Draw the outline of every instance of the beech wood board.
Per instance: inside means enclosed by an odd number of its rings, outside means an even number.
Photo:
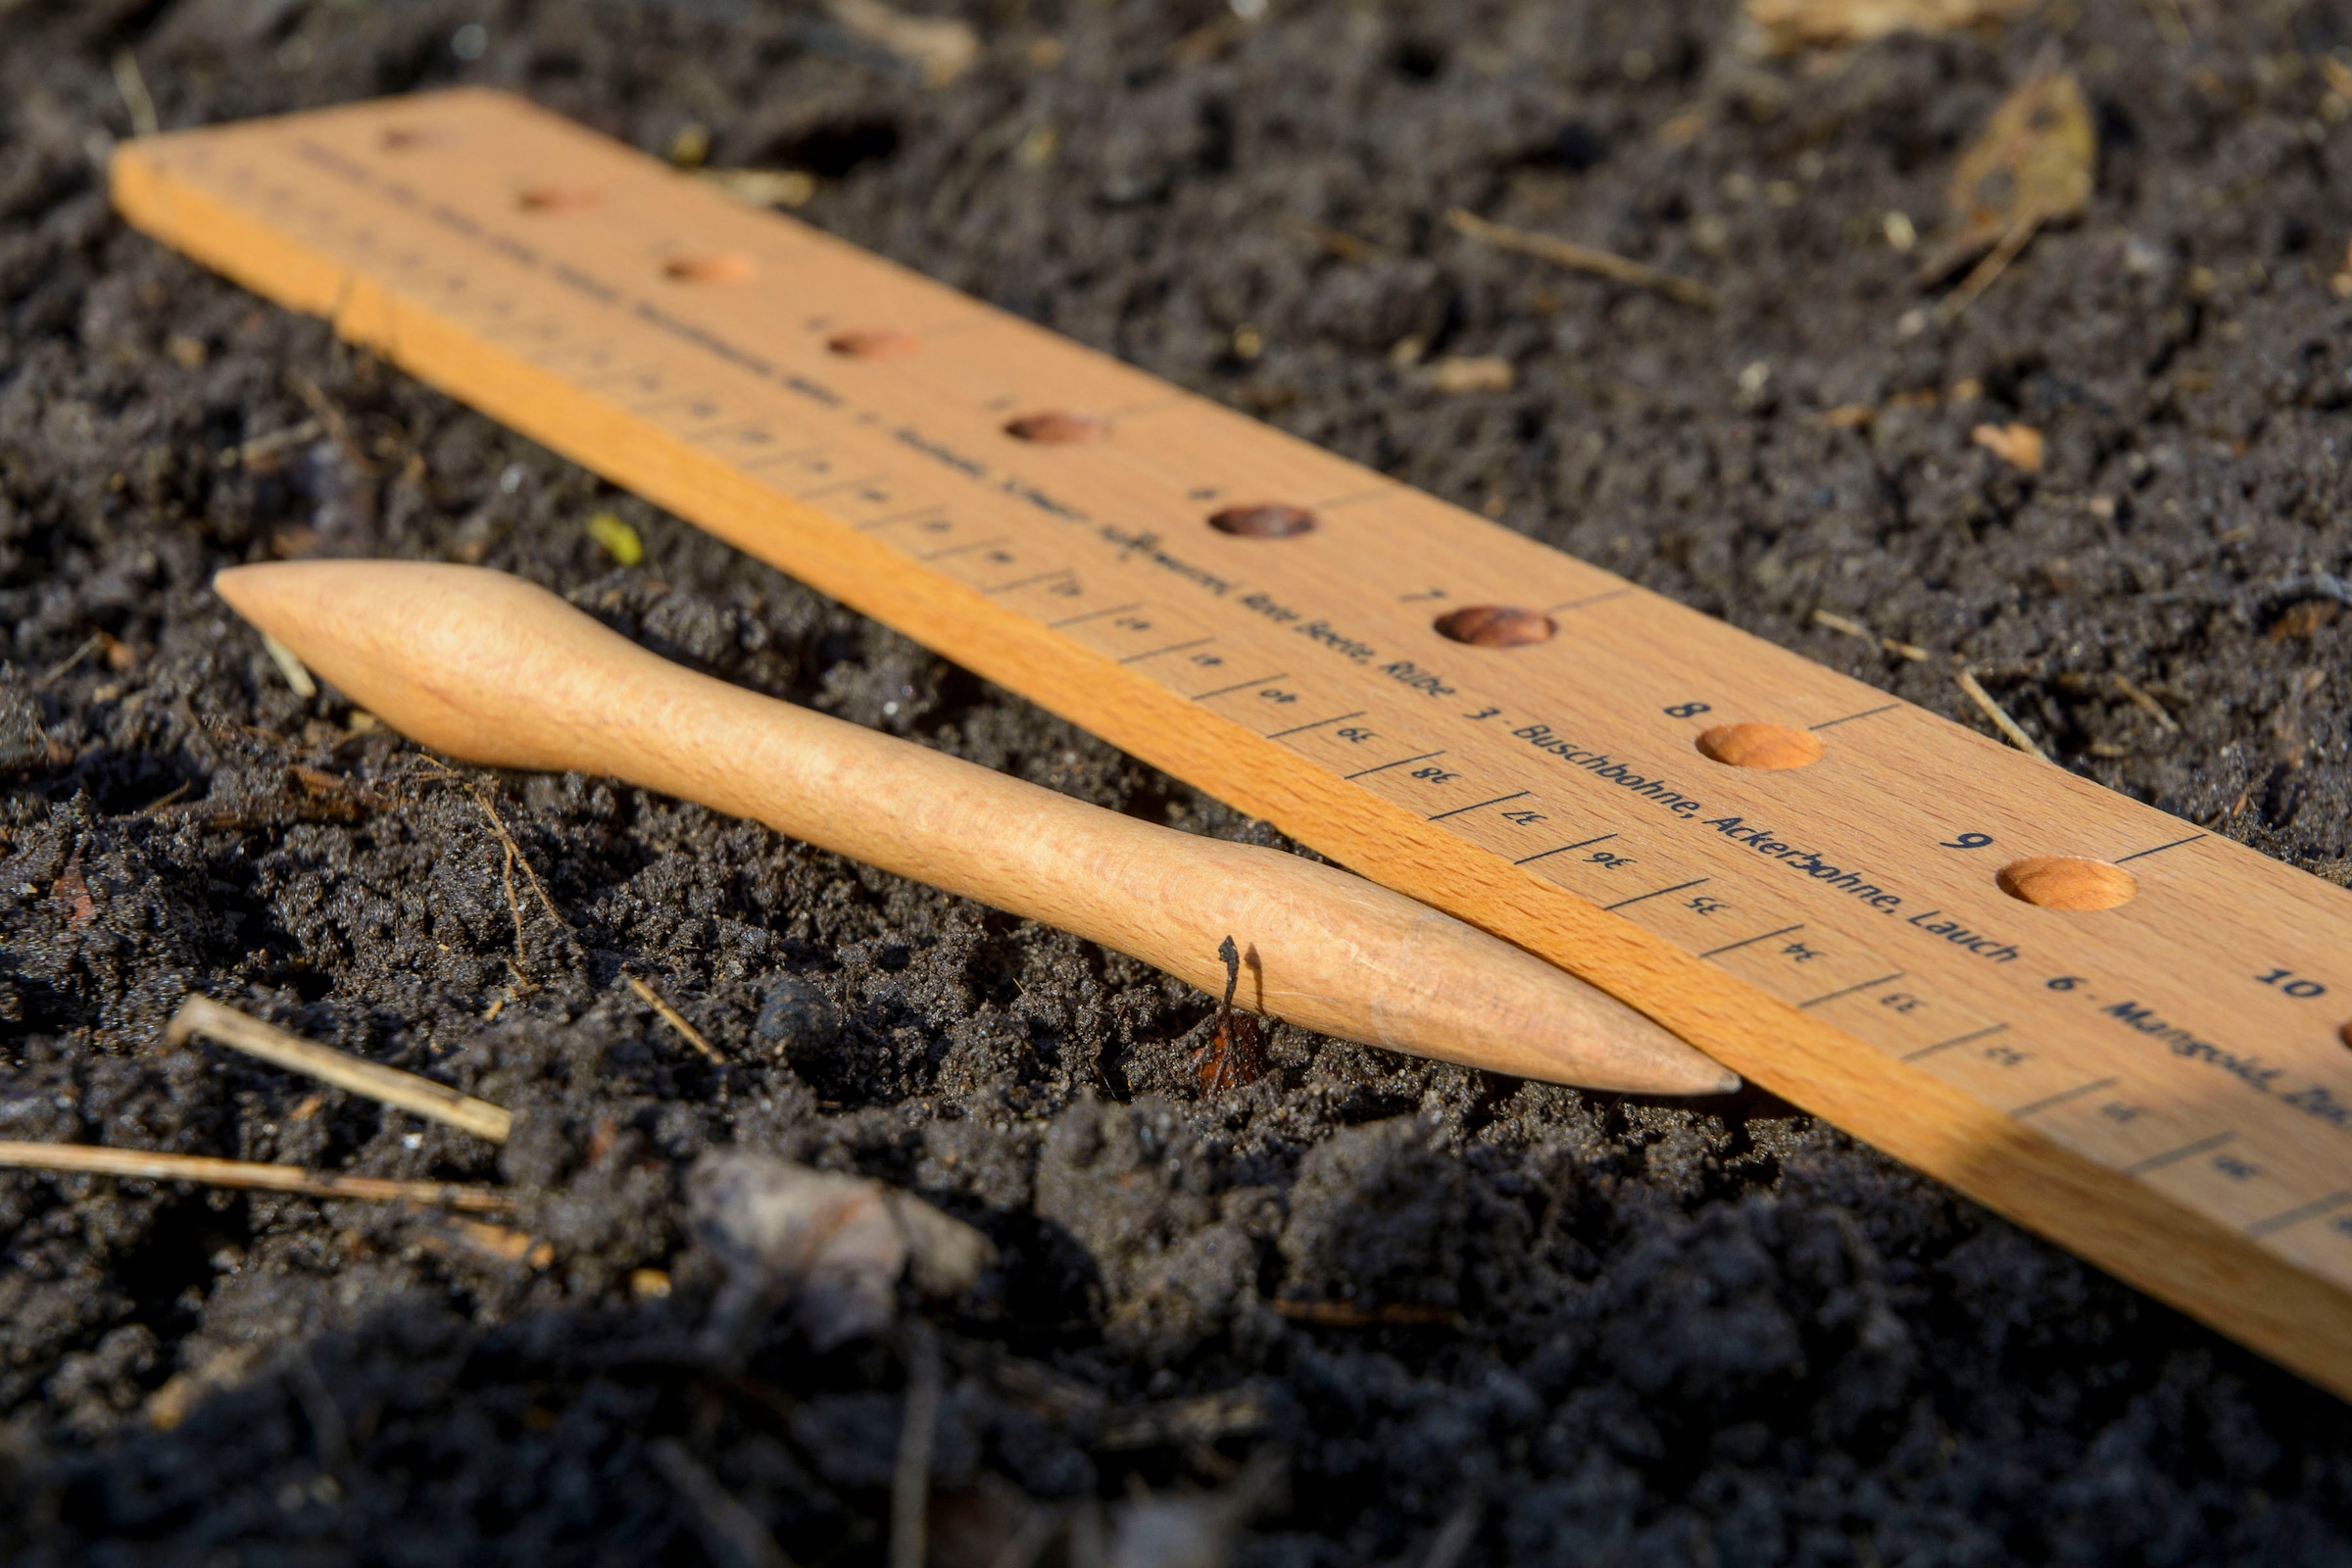
[[[1632,1003],[1740,1072],[2337,1393],[2352,1397],[2352,900],[2332,885],[2111,792],[779,216],[757,210],[515,98],[464,89],[135,141],[115,154],[114,198],[130,222],[604,475],[1370,876],[1514,941]],[[2039,856],[2082,857],[2129,872],[2137,896],[2096,911],[2035,906],[1997,886],[2000,868]],[[1822,743],[1811,764],[1770,771],[1710,760],[1697,737],[1729,722],[1770,723]],[[1442,615],[1481,604],[1544,612],[1556,633],[1522,647],[1468,646],[1437,630]],[[1207,521],[1230,507],[1303,507],[1315,526],[1288,538],[1233,536]],[[1007,426],[1046,412],[1086,416],[1077,441],[1021,440]]]

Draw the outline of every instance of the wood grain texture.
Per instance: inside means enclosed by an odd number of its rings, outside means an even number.
[[[1726,1094],[1739,1080],[1630,1007],[1496,938],[1366,880],[1293,855],[1158,827],[887,735],[743,690],[659,659],[537,586],[483,568],[436,564],[340,561],[251,565],[221,572],[216,588],[238,612],[372,712],[411,738],[467,760],[519,769],[602,773],[765,823],[785,834],[1088,938],[1220,995],[1229,977],[1219,953],[1229,939],[1238,947],[1237,1005],[1323,1033],[1511,1074],[1643,1094]],[[194,1027],[289,1060],[284,1041],[252,1041],[251,1019],[194,1001]]]
[[[134,143],[117,155],[116,199],[131,220],[658,503],[1372,876],[1550,958],[1649,1013],[1726,1063],[2344,1395],[2352,1384],[2352,1057],[2339,1037],[2352,1002],[2352,904],[2342,892],[781,219],[744,208],[526,105],[469,91]],[[2105,907],[2052,907],[2002,888],[2003,867],[2063,858],[2121,868],[2132,896]],[[1817,739],[1721,760],[1700,737],[1741,724]],[[1091,439],[1037,442],[1007,427],[1050,411],[1085,416]],[[602,192],[588,207],[531,209],[520,194],[554,184]],[[734,257],[721,281],[680,277],[673,261]]]

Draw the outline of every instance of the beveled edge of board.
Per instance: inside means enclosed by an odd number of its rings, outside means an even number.
[[[338,334],[538,441],[1040,705],[1396,888],[1513,940],[1644,1011],[1755,1082],[1839,1126],[1870,1125],[1870,1143],[2352,1400],[2352,1323],[2336,1291],[2247,1239],[2016,1123],[1957,1090],[1535,875],[1504,865],[1401,808],[1358,793],[1302,758],[952,580],[908,568],[897,552],[808,506],[757,485],[728,466],[457,326],[407,307],[368,277],[192,187],[178,184],[134,141],[117,145],[109,170],[114,203],[126,221],[275,302],[330,320]],[[562,119],[511,95],[471,87],[452,94],[503,101],[538,117]]]

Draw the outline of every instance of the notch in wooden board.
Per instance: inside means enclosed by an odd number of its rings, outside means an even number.
[[[2352,1394],[2352,1061],[2336,1035],[2352,983],[2352,909],[2341,892],[775,215],[758,212],[514,99],[466,90],[180,134],[119,149],[115,195],[130,220],[575,460],[1365,873],[1510,938],[1633,1002],[1748,1076],[2339,1392]]]

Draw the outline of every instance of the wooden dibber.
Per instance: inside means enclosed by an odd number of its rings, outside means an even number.
[[[922,748],[693,673],[642,650],[543,590],[488,569],[426,564],[317,561],[231,568],[217,577],[218,592],[248,620],[295,651],[312,669],[412,739],[474,762],[520,769],[598,772],[762,822],[785,834],[1097,941],[1215,994],[1226,981],[1217,947],[1231,935],[1245,954],[1239,1005],[1324,1033],[1510,1074],[1643,1094],[1711,1094],[1737,1089],[1739,1078],[1625,1004],[1493,936],[1368,881],[1290,855],[1152,826]]]

